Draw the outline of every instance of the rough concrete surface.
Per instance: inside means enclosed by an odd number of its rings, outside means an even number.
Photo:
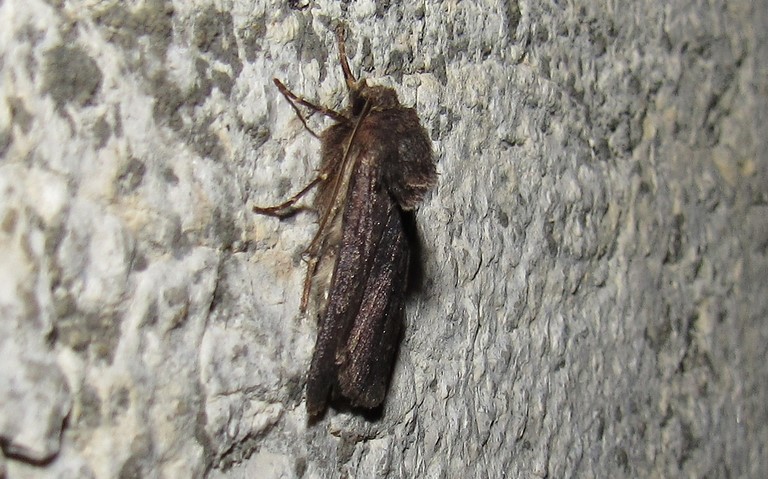
[[[768,1],[422,1],[407,5],[386,1],[115,1],[2,0],[0,4],[0,472],[10,478],[639,477],[768,477],[768,128]],[[283,221],[253,214],[251,208],[284,200],[313,177],[320,149],[271,82],[273,76],[316,102],[340,109],[345,91],[332,30],[339,19],[351,26],[348,47],[353,70],[396,89],[403,103],[416,108],[434,143],[440,184],[418,211],[422,282],[408,300],[406,328],[385,407],[378,417],[333,408],[315,425],[307,425],[303,387],[316,331],[315,319],[299,315],[305,249],[316,229],[316,216],[306,212]],[[308,124],[319,131],[329,122],[314,114]]]

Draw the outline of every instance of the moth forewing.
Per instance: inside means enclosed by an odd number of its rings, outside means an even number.
[[[399,210],[383,186],[378,164],[380,159],[364,154],[354,158],[355,169],[348,192],[342,223],[342,235],[325,313],[320,325],[315,350],[308,377],[307,402],[309,414],[318,414],[324,410],[329,394],[333,392],[344,397],[354,406],[370,408],[377,406],[383,401],[400,330],[408,261],[408,247],[403,230]]]
[[[346,342],[337,353],[337,361],[339,368],[339,380],[343,396],[348,397],[353,405],[370,408],[378,406],[384,399],[403,322],[402,316],[409,256],[409,251],[399,211],[388,197],[388,205],[380,205],[373,215],[386,218],[379,240],[373,247],[371,265],[358,313],[351,326]]]

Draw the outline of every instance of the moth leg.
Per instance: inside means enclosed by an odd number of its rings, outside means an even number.
[[[349,120],[345,116],[331,109],[317,105],[291,92],[280,80],[273,78],[273,82],[281,93],[288,101],[296,113],[303,125],[311,134],[317,138],[320,137],[307,125],[306,121],[296,105],[298,104],[329,117],[338,122],[345,123]]]
[[[290,91],[280,80],[274,78],[273,82],[281,93],[287,100],[293,109],[307,131],[317,138],[320,136],[310,128],[297,106],[298,104],[325,115],[339,122],[345,122],[349,121],[345,116],[331,109],[316,105]],[[298,209],[293,207],[297,201],[314,187],[328,178],[331,171],[327,170],[322,172],[313,180],[300,191],[283,203],[274,206],[266,207],[253,206],[253,211],[257,213],[271,216],[282,217],[290,216]]]
[[[301,190],[286,201],[277,205],[267,207],[253,206],[254,213],[283,218],[289,216],[299,209],[294,207],[295,203],[303,196],[320,183],[328,178],[328,172],[323,172],[314,179]]]
[[[302,313],[306,312],[313,280],[318,268],[319,261],[321,257],[321,249],[325,235],[324,233],[327,226],[334,221],[333,219],[340,211],[340,199],[337,199],[331,207],[326,212],[321,219],[319,228],[308,248],[304,251],[304,255],[307,259],[307,269],[300,307]]]
[[[311,255],[308,260],[307,270],[300,305],[300,311],[302,314],[306,312],[312,287],[312,282],[317,269],[319,258],[317,255]]]

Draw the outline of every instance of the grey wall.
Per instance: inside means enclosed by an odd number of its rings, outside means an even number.
[[[768,473],[768,370],[766,365],[768,253],[768,4],[764,1],[423,2],[408,7],[385,1],[57,2],[6,0],[0,3],[0,285],[0,468],[9,478],[216,477],[765,477]],[[332,31],[339,18],[351,26],[348,48],[354,70],[397,89],[402,102],[417,109],[433,141],[441,181],[417,214],[422,245],[423,285],[407,304],[407,324],[390,393],[379,421],[334,409],[315,426],[307,426],[302,390],[317,326],[298,312],[304,269],[301,254],[315,231],[315,217],[307,212],[284,222],[252,214],[252,205],[279,202],[312,178],[320,150],[271,82],[273,75],[313,100],[339,108],[345,94]],[[317,130],[328,124],[315,114],[309,122]]]

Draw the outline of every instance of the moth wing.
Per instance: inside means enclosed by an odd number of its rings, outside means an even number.
[[[341,238],[326,306],[319,325],[318,335],[307,381],[307,410],[311,417],[324,412],[332,389],[349,399],[352,405],[370,408],[379,405],[383,400],[391,371],[392,362],[400,329],[408,261],[408,247],[403,229],[400,212],[381,182],[379,148],[355,150],[355,167],[345,199],[346,205],[343,213]]]
[[[403,311],[409,252],[399,211],[393,204],[386,211],[386,224],[382,231],[372,258],[372,266],[366,278],[362,301],[346,340],[337,353],[338,377],[341,392],[353,405],[368,408],[376,407],[383,402],[391,374],[403,319]]]

